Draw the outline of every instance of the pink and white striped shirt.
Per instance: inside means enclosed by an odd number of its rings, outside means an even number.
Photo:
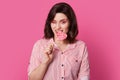
[[[50,64],[48,69],[45,75],[43,80],[89,80],[89,73],[90,71],[89,66],[88,55],[87,48],[84,42],[79,40],[79,41],[76,42],[72,44],[69,44],[63,52],[56,46],[54,46],[54,52],[53,50],[54,58],[51,64]],[[36,68],[41,64],[42,60],[43,49],[52,41],[55,44],[53,40],[53,39],[48,40],[44,39],[40,39],[42,40],[38,40],[34,45],[31,56],[30,61],[30,63],[28,69],[28,75]]]

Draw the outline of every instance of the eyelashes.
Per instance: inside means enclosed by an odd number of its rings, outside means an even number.
[[[67,21],[60,21],[59,23],[63,24],[67,23]],[[50,23],[54,24],[57,24],[57,21],[53,21]]]
[[[63,21],[60,23],[64,24],[68,21]]]

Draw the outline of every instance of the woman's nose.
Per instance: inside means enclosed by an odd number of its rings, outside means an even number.
[[[56,25],[56,28],[61,28],[60,24],[58,22]]]

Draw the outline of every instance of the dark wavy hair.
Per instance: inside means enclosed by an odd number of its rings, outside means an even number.
[[[78,33],[78,27],[76,17],[74,12],[71,6],[68,4],[64,2],[60,2],[60,3],[55,4],[51,9],[47,17],[44,30],[44,38],[49,39],[55,36],[54,35],[54,34],[51,28],[51,23],[54,18],[57,12],[58,13],[62,13],[66,15],[68,19],[70,24],[69,27],[67,34],[67,41],[68,39],[69,43],[72,43],[77,40],[75,39]]]

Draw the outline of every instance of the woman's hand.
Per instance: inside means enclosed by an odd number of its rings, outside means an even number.
[[[45,49],[43,55],[43,59],[42,64],[47,64],[47,65],[51,63],[53,59],[53,49],[54,45],[52,43],[48,45]]]
[[[46,48],[45,46],[45,49],[42,50],[44,50],[42,54],[42,60],[40,65],[30,73],[29,78],[29,80],[43,80],[45,74],[47,70],[48,66],[52,61],[53,57],[53,52],[52,54],[53,50],[53,46],[54,48],[53,44],[49,44]],[[42,45],[41,44],[41,46],[42,46]]]

